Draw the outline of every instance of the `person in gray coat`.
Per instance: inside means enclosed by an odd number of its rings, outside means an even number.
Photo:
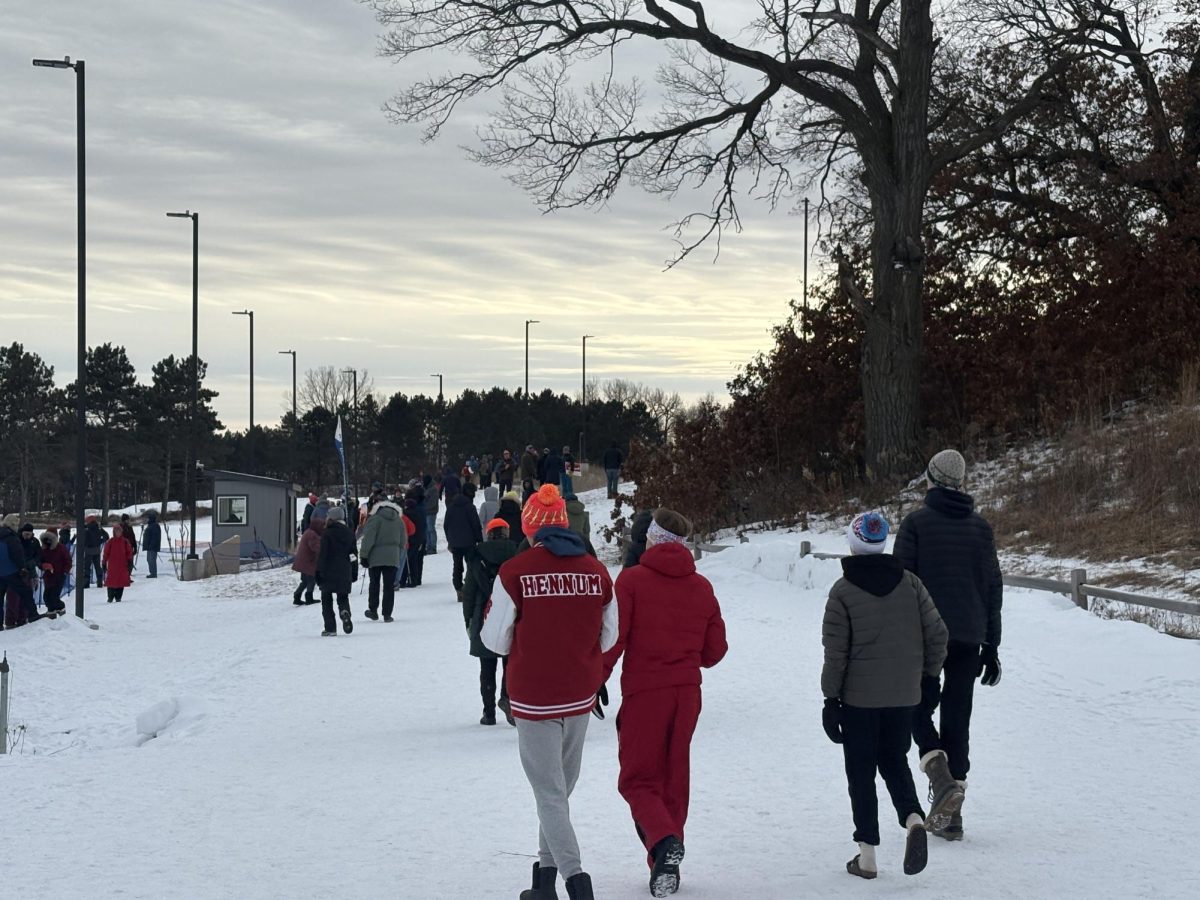
[[[825,700],[822,725],[831,740],[842,745],[859,854],[846,864],[848,873],[871,880],[878,875],[874,849],[879,843],[878,804],[875,787],[876,771],[883,777],[902,826],[907,832],[904,872],[912,875],[924,870],[927,858],[926,822],[907,761],[914,710],[921,698],[923,676],[937,677],[946,658],[947,630],[924,584],[894,557],[884,553],[889,527],[882,515],[872,512],[856,516],[847,533],[852,555],[842,561],[843,577],[831,588],[823,620],[824,664],[820,681]],[[962,791],[956,790],[934,796],[930,816],[945,816],[962,804]]]
[[[365,614],[368,619],[379,620],[380,580],[383,584],[383,622],[393,622],[393,616],[396,573],[407,547],[407,533],[403,520],[403,513],[399,506],[389,500],[380,500],[371,507],[364,530],[359,550],[359,558],[369,571],[369,607]]]
[[[479,517],[482,527],[486,530],[487,523],[496,517],[499,510],[499,492],[498,488],[491,486],[484,486],[484,499],[479,511]]]

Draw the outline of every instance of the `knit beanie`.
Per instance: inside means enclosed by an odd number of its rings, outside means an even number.
[[[861,555],[884,553],[889,530],[889,525],[882,515],[876,512],[861,513],[853,519],[847,531],[847,538],[852,555]]]
[[[939,452],[933,456],[927,467],[926,476],[933,485],[957,490],[961,489],[965,481],[966,467],[965,459],[957,450],[947,449]]]
[[[511,527],[509,522],[507,520],[499,518],[493,518],[486,524],[485,533],[490,534],[495,529],[501,528],[508,529]]]
[[[526,503],[521,515],[522,529],[523,533],[532,540],[537,531],[546,526],[570,527],[564,501],[557,487],[552,484],[544,484]]]
[[[327,501],[318,501],[310,518],[314,520],[326,518],[330,511],[330,507]]]
[[[345,512],[344,507],[336,507],[330,508],[327,515],[327,519],[330,521],[338,521],[340,522],[345,520]]]

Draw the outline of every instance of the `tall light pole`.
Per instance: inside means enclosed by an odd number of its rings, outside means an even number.
[[[525,376],[524,391],[526,428],[527,432],[526,438],[527,442],[531,437],[528,433],[530,425],[529,390],[529,328],[531,324],[540,324],[539,320],[525,320]]]
[[[85,512],[87,491],[86,480],[86,238],[85,65],[83,59],[72,62],[69,56],[60,60],[32,59],[33,66],[75,70],[76,80],[77,152],[77,377],[76,416],[77,432],[76,465],[76,516],[75,615],[84,618]]]
[[[357,503],[357,460],[358,434],[357,430],[358,398],[357,369],[345,369],[342,374],[352,374],[353,380],[353,419],[352,432],[353,438],[351,460],[351,480],[355,498]]]
[[[433,377],[437,378],[439,383],[438,398],[439,404],[443,399],[443,375],[440,373],[431,373],[429,377]]]
[[[292,399],[293,431],[294,435],[298,430],[297,403],[297,358],[295,350],[282,350],[277,353],[283,355],[290,355],[292,359]]]
[[[802,335],[807,337],[808,287],[808,266],[809,244],[808,230],[809,222],[809,200],[806,196],[803,201],[804,208],[803,257],[803,302]]]
[[[249,317],[249,427],[248,436],[250,463],[251,470],[255,469],[254,450],[254,311],[249,310],[233,311],[233,315],[244,315]]]
[[[199,382],[198,361],[198,213],[188,210],[182,213],[167,213],[167,217],[188,218],[192,219],[192,329],[191,384],[188,451],[185,459],[186,500],[190,513],[189,550],[187,559],[199,559],[196,550],[196,503],[195,488],[197,461],[196,457],[198,438],[198,386]]]
[[[586,355],[587,341],[596,336],[586,334],[582,336],[582,384],[581,401],[583,416],[583,430],[581,431],[580,446],[580,463],[581,465],[585,460],[587,417],[587,386],[586,363]]]
[[[437,401],[437,422],[436,439],[437,443],[436,456],[436,463],[438,471],[441,471],[444,464],[443,460],[442,449],[441,421],[443,410],[443,377],[442,373],[431,373],[429,377],[436,377],[439,383],[439,387]]]

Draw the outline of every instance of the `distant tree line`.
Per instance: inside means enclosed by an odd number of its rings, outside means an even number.
[[[569,447],[578,456],[582,437],[586,459],[596,460],[613,441],[625,449],[634,440],[656,445],[667,441],[683,405],[679,395],[620,379],[589,384],[586,411],[579,398],[547,390],[526,399],[519,389],[466,390],[450,401],[420,394],[380,396],[368,371],[359,371],[357,405],[353,393],[353,375],[326,367],[307,371],[298,390],[295,418],[289,408],[278,425],[227,432],[211,406],[217,392],[202,386],[207,367],[201,359],[197,456],[203,466],[283,478],[315,490],[340,491],[342,475],[333,440],[339,415],[351,480],[362,486],[376,479],[392,484],[450,463],[457,469],[468,456],[512,450],[518,456],[526,445]],[[107,343],[87,351],[88,505],[103,512],[141,502],[184,499],[191,390],[191,357],[167,356],[140,379],[124,348]],[[53,368],[18,342],[0,350],[0,510],[65,514],[73,510],[76,436],[74,383],[56,386]],[[201,479],[197,496],[207,497],[208,487]]]

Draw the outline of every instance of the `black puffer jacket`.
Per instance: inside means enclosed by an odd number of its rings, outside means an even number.
[[[329,520],[322,536],[317,563],[317,582],[322,591],[328,591],[335,594],[349,594],[352,584],[351,557],[357,555],[356,541],[352,532],[343,522],[336,520]]]
[[[522,534],[521,509],[519,502],[509,499],[501,499],[497,516],[509,523],[510,540],[516,541]]]
[[[974,512],[974,501],[968,494],[936,486],[927,493],[924,506],[910,513],[900,525],[893,553],[905,568],[917,575],[930,593],[948,630],[951,641],[999,646],[1001,638],[1002,579],[992,529],[983,517]]]
[[[481,523],[472,498],[460,493],[454,496],[448,503],[444,518],[444,532],[448,546],[453,549],[464,549],[472,547],[483,540]]]
[[[641,556],[646,550],[648,528],[653,520],[653,510],[645,510],[636,514],[632,521],[630,529],[630,538],[623,562],[623,568],[628,568],[639,564]]]

